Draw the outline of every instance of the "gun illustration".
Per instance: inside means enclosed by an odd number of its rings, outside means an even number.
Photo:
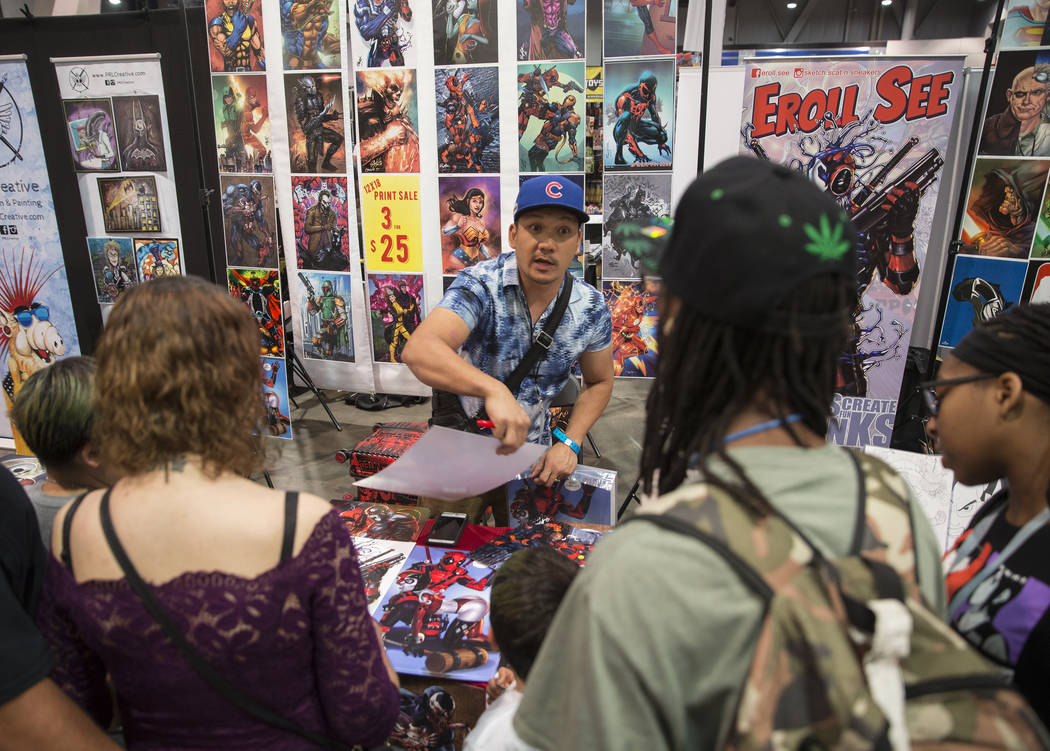
[[[752,138],[750,134],[755,128],[754,123],[749,123],[741,128],[741,135],[744,141],[745,147],[752,151],[759,158],[763,160],[769,161],[768,155],[757,139]]]
[[[909,182],[917,185],[920,197],[937,178],[937,174],[944,162],[937,149],[930,149],[923,157],[918,160],[902,174],[869,199],[851,218],[859,232],[866,232],[885,219],[889,210],[884,208],[886,195],[894,189]]]
[[[881,184],[889,174],[918,143],[919,139],[915,137],[911,137],[882,168],[871,181],[865,184],[850,201],[856,207],[860,207]]]
[[[585,93],[583,89],[574,81],[567,82],[558,83],[565,93],[577,92],[581,93]]]
[[[304,133],[312,133],[323,125],[323,123],[335,118],[328,115],[334,103],[334,99],[330,99],[320,113],[307,122],[302,128]]]
[[[360,562],[360,568],[363,578],[367,580],[379,580],[388,571],[390,567],[399,563],[405,559],[405,555],[394,550],[386,550]]]
[[[312,304],[312,300],[317,296],[315,290],[312,285],[310,281],[306,278],[302,272],[298,272],[298,277],[300,281],[306,289],[308,294],[309,299]]]

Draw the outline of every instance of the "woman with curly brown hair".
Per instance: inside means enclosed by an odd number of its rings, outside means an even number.
[[[112,703],[105,675],[110,674],[129,748],[299,749],[316,747],[295,732],[268,725],[242,709],[193,669],[132,588],[122,550],[159,606],[206,664],[236,689],[307,734],[370,746],[386,738],[399,708],[397,684],[367,610],[356,553],[336,511],[315,495],[275,492],[245,478],[262,466],[261,428],[264,423],[258,329],[246,308],[220,288],[196,278],[163,278],[126,292],[115,306],[98,345],[94,440],[102,457],[126,475],[109,490],[93,492],[60,511],[55,521],[49,570],[40,624],[56,655],[55,680],[104,727],[110,720]]]

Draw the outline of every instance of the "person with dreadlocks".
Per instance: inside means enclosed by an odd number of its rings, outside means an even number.
[[[986,502],[945,557],[950,624],[990,660],[1012,672],[1014,683],[1046,724],[1050,724],[1050,691],[1045,678],[1050,669],[1050,569],[1045,552],[1050,545],[1050,381],[1050,304],[1020,305],[974,327],[942,362],[937,380],[922,385],[930,418],[927,428],[941,454],[944,467],[954,470],[957,482],[978,486],[1005,479],[1005,487]]]
[[[833,199],[791,169],[749,157],[734,157],[702,175],[683,194],[660,266],[663,288],[658,338],[659,366],[648,400],[640,478],[647,494],[662,497],[645,504],[639,518],[717,486],[762,520],[775,513],[788,518],[829,558],[849,554],[867,477],[849,450],[824,443],[835,387],[836,361],[845,344],[857,295],[855,230]],[[717,550],[691,536],[641,520],[618,527],[598,544],[562,604],[535,663],[513,727],[525,743],[543,749],[716,749],[725,745],[760,632],[766,604]],[[943,613],[944,596],[939,547],[917,503],[909,508],[921,594],[935,612]],[[563,710],[572,696],[572,712]]]

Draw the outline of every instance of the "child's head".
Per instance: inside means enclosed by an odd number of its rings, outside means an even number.
[[[99,477],[98,463],[89,447],[94,419],[92,402],[96,367],[93,358],[76,356],[64,358],[45,368],[34,373],[23,383],[16,396],[10,416],[32,452],[36,455],[56,483],[72,487],[98,487],[104,484]]]
[[[504,662],[515,671],[522,680],[526,679],[549,627],[562,600],[579,569],[577,565],[550,547],[533,547],[515,552],[496,572],[491,591],[491,620],[493,635],[500,648]]]

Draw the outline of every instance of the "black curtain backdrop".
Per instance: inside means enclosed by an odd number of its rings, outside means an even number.
[[[211,110],[208,52],[203,7],[94,15],[0,20],[0,49],[5,54],[25,53],[46,159],[81,349],[84,354],[92,354],[102,325],[86,240],[86,225],[65,127],[65,119],[52,57],[83,57],[159,52],[171,142],[172,162],[181,224],[182,248],[186,273],[225,283],[225,278],[217,279],[215,269],[225,269],[221,207],[215,163],[216,146]],[[206,202],[202,202],[201,189],[211,189]]]

